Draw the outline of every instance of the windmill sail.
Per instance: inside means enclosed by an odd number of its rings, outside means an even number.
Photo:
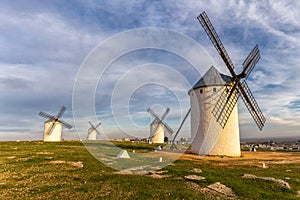
[[[212,112],[216,119],[219,124],[224,128],[236,103],[238,99],[239,93],[241,93],[243,100],[247,107],[250,113],[254,119],[259,129],[262,130],[263,127],[266,120],[256,102],[248,86],[245,81],[242,83],[239,81],[243,78],[247,78],[250,74],[259,60],[260,56],[258,46],[257,44],[244,61],[243,66],[244,68],[242,74],[236,75],[234,70],[234,66],[227,53],[215,30],[205,12],[202,12],[197,18],[207,34],[210,39],[229,70],[232,76],[232,83],[235,83],[228,94],[225,89],[220,98],[217,102]]]
[[[99,131],[97,129],[101,124],[101,122],[99,122],[95,127],[91,122],[87,122],[89,123],[91,127],[88,131],[88,133],[90,133],[94,131],[99,135],[101,135]]]
[[[231,86],[227,86],[223,91],[215,106],[212,112],[217,122],[222,126],[220,127],[224,128],[238,100],[238,96],[239,96],[238,92],[236,88]]]
[[[52,135],[51,134],[54,129],[56,125],[56,121],[54,120],[53,120],[50,126],[47,130],[46,134],[48,135]]]
[[[63,123],[62,124],[62,125],[67,128],[70,129],[72,128],[72,125],[71,125],[65,121],[61,119],[58,120]]]
[[[242,63],[244,69],[243,70],[242,74],[245,78],[249,78],[248,77],[255,66],[259,60],[260,59],[260,55],[258,47],[258,45],[256,45],[252,51],[250,53],[243,63],[243,65]]]
[[[236,75],[234,71],[234,66],[232,62],[229,57],[227,52],[219,38],[215,30],[205,12],[202,12],[197,18],[207,34],[215,47],[228,68],[232,76],[235,77]]]
[[[241,85],[240,84],[239,89],[242,95],[241,95],[244,102],[248,110],[256,123],[260,130],[262,130],[263,127],[266,120],[261,111],[261,110],[258,105],[246,82],[247,81],[243,81]]]
[[[50,119],[55,118],[55,117],[51,115],[44,112],[40,112],[39,115],[45,118],[46,118]]]
[[[63,106],[62,107],[56,116],[56,118],[61,118],[65,111],[66,111],[66,108],[67,107]]]

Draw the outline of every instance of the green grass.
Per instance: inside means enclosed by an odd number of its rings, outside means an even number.
[[[270,165],[268,169],[263,169],[257,166],[245,165],[236,165],[232,162],[224,160],[218,160],[210,161],[201,159],[193,160],[176,160],[173,165],[166,166],[162,169],[167,171],[162,175],[168,175],[168,177],[160,178],[153,178],[147,175],[131,175],[115,174],[115,170],[98,161],[95,157],[91,155],[82,143],[76,141],[70,142],[69,141],[48,143],[42,142],[0,142],[0,199],[203,199],[210,198],[202,194],[199,190],[192,187],[190,183],[198,185],[201,189],[212,183],[219,182],[233,189],[239,199],[297,199],[296,195],[296,191],[300,191],[300,168],[299,164],[278,164]],[[134,143],[114,142],[115,145],[128,150],[134,161],[134,157],[133,150],[140,153],[152,152],[156,145]],[[291,178],[287,180],[293,189],[286,189],[279,186],[275,183],[262,180],[240,178],[246,173],[255,175],[280,179]],[[195,168],[200,168],[204,172],[198,175],[206,177],[205,181],[189,181],[184,179],[184,175],[197,174],[189,171]],[[83,162],[83,168],[70,165],[69,162]],[[113,152],[102,152],[103,154],[110,153],[110,156],[116,156],[117,151]],[[51,161],[65,161],[65,163],[51,164]],[[288,152],[293,155],[299,156],[299,152]],[[91,142],[90,146],[96,145]],[[144,162],[148,162],[145,157]],[[106,144],[109,150],[109,144]]]

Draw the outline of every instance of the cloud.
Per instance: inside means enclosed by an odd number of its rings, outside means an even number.
[[[229,73],[226,67],[209,40],[196,18],[202,10],[206,11],[239,73],[242,69],[241,64],[255,44],[259,44],[261,59],[247,81],[255,97],[267,118],[269,123],[274,127],[281,126],[286,128],[290,134],[298,134],[290,126],[296,126],[300,118],[300,112],[298,105],[300,90],[300,65],[299,50],[300,25],[299,2],[290,0],[284,1],[198,1],[188,0],[183,3],[168,0],[164,1],[105,1],[100,3],[93,0],[84,1],[76,0],[71,3],[67,1],[40,1],[30,0],[25,2],[21,1],[2,1],[0,8],[0,63],[0,87],[1,95],[0,100],[2,132],[26,132],[31,129],[37,135],[43,121],[36,115],[41,109],[55,114],[62,104],[68,106],[68,111],[65,116],[67,121],[72,119],[72,91],[77,71],[87,54],[98,44],[114,34],[134,28],[149,27],[149,26],[167,28],[186,34],[194,39],[212,56],[214,65],[223,73]],[[114,62],[105,74],[106,78],[101,88],[96,89],[96,105],[98,115],[104,118],[108,117],[102,128],[105,129],[105,124],[109,124],[108,132],[120,132],[110,120],[111,113],[109,98],[116,82],[134,66],[138,66],[147,63],[157,63],[169,66],[185,76],[191,85],[197,81],[200,77],[187,61],[170,53],[157,50],[145,50],[130,53],[122,56]],[[172,107],[169,119],[171,124],[176,125],[181,114],[176,106],[178,102],[172,100],[171,105],[163,104],[162,98],[173,98],[166,87],[143,87],[133,93],[130,104],[131,108],[130,113],[137,124],[141,125],[142,120],[147,120],[144,109],[151,104],[151,97],[157,99],[153,102]],[[245,107],[240,102],[240,112],[241,130],[245,132],[254,131],[251,117]],[[181,101],[188,106],[189,98],[185,91],[168,74],[156,73],[157,78],[162,80],[173,81],[174,89],[186,95]],[[198,63],[204,63],[210,65],[211,61],[207,62],[198,52],[185,48],[185,55]],[[280,131],[267,125],[264,134],[270,134],[275,131],[278,135]],[[115,44],[114,48],[120,49],[136,40]],[[173,46],[181,47],[177,40],[172,40]],[[32,138],[29,134],[21,134],[17,137]],[[125,84],[131,85],[135,84],[135,80],[128,80]],[[144,70],[146,75],[153,74],[153,71]],[[207,69],[211,66],[200,66],[200,68]],[[115,49],[107,49],[108,54]],[[78,137],[71,134],[67,137]],[[143,80],[142,76],[136,78]]]

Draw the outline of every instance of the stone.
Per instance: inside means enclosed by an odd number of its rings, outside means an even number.
[[[198,168],[195,168],[189,171],[197,173],[202,173],[202,170]]]
[[[283,187],[290,189],[291,189],[290,185],[288,185],[290,184],[280,179],[276,179],[272,177],[259,177],[254,175],[248,174],[244,174],[242,178],[246,178],[259,179],[269,181],[275,182],[276,183]]]
[[[231,196],[231,197],[235,196],[235,195],[232,189],[228,187],[227,186],[220,183],[221,182],[217,182],[211,185],[207,186],[207,188],[214,190],[227,196]]]
[[[183,177],[188,180],[199,180],[197,181],[205,180],[205,177],[196,175],[188,175]]]

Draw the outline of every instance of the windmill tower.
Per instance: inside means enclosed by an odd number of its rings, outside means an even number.
[[[61,141],[62,137],[62,126],[66,127],[66,128],[70,129],[73,127],[70,124],[60,119],[64,113],[66,109],[67,108],[63,106],[56,116],[53,116],[44,112],[40,112],[39,115],[47,119],[49,119],[48,120],[44,122],[44,141]]]
[[[260,130],[262,129],[266,120],[254,98],[245,80],[246,80],[260,58],[259,50],[257,44],[253,49],[243,63],[243,72],[237,75],[234,69],[234,67],[226,51],[205,12],[203,12],[197,17],[202,26],[225,63],[230,72],[231,76],[228,76],[220,73],[212,66],[197,83],[193,87],[189,92],[191,104],[191,133],[193,141],[191,146],[192,152],[201,155],[217,155],[240,156],[240,144],[238,120],[238,112],[237,103],[239,95],[241,95],[244,103]],[[214,123],[219,124],[220,129],[214,128]]]
[[[161,118],[159,118],[157,114],[150,108],[148,108],[147,112],[149,112],[154,118],[154,119],[150,125],[150,137],[152,141],[152,143],[164,143],[165,135],[165,130],[171,135],[174,131],[163,121],[169,112],[170,110],[168,107],[165,112]]]
[[[95,126],[90,122],[89,121],[90,126],[91,126],[88,130],[87,140],[96,140],[97,134],[100,135],[100,133],[97,129],[101,124],[101,122],[100,122]]]

